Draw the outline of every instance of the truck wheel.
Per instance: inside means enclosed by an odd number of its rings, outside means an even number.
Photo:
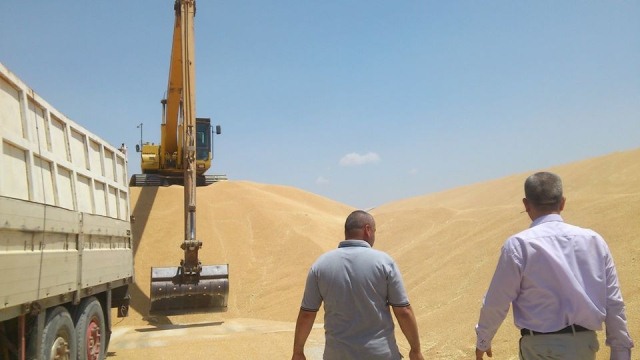
[[[69,313],[64,307],[58,306],[47,314],[43,332],[42,334],[41,355],[37,358],[45,360],[70,360],[74,358],[76,353],[76,337],[73,322]]]
[[[105,356],[105,349],[106,341],[105,336],[106,332],[104,314],[100,302],[93,296],[82,301],[77,313],[76,323],[77,357],[78,360],[102,360]]]

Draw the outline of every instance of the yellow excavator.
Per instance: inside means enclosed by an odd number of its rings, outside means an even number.
[[[141,166],[142,174],[136,174],[131,177],[130,186],[157,186],[184,185],[184,171],[188,164],[189,155],[185,153],[187,149],[187,132],[191,131],[195,148],[195,162],[196,186],[205,186],[221,180],[226,180],[226,176],[205,174],[210,169],[213,156],[212,147],[212,126],[209,118],[193,118],[195,111],[195,80],[193,19],[195,15],[195,1],[175,1],[174,8],[176,14],[173,37],[169,75],[169,79],[166,98],[161,100],[162,108],[161,139],[159,144],[148,142],[136,145],[136,151],[141,153]],[[215,127],[215,134],[221,134],[221,129],[219,125]],[[184,14],[183,8],[192,10],[190,14]]]
[[[160,145],[146,144],[142,147],[142,164],[143,174],[138,178],[132,179],[132,185],[153,186],[155,182],[163,182],[155,185],[179,184],[184,186],[184,240],[180,247],[185,253],[178,267],[151,267],[150,314],[171,315],[197,312],[226,311],[229,288],[228,264],[203,266],[199,260],[198,253],[203,243],[196,239],[196,186],[215,182],[206,180],[204,172],[209,169],[211,162],[211,127],[209,119],[195,118],[195,57],[194,34],[195,0],[175,0],[174,6],[175,18],[167,97],[163,102],[163,119]]]

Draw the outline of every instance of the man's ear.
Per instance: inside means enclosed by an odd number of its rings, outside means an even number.
[[[528,213],[530,210],[530,205],[527,199],[525,198],[523,198],[522,201],[525,208],[525,211]]]
[[[566,199],[563,195],[561,202],[560,201],[559,211],[563,211],[566,201]]]

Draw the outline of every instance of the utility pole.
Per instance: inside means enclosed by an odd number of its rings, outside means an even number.
[[[139,146],[136,146],[137,153],[138,152],[140,152],[142,148],[143,142],[143,123],[141,123],[136,127],[139,128],[140,128],[140,141]]]

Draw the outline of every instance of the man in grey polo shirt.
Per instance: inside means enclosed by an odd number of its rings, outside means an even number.
[[[348,216],[345,223],[345,240],[340,243],[338,248],[320,256],[312,266],[308,274],[302,303],[296,325],[292,360],[306,359],[304,352],[304,346],[312,328],[317,312],[324,300],[325,320],[325,348],[323,358],[327,360],[347,359],[388,360],[396,360],[402,358],[395,339],[391,308],[410,346],[409,359],[414,360],[424,360],[421,352],[417,323],[405,290],[400,272],[394,260],[384,252],[372,249],[375,239],[375,222],[372,216],[365,211],[357,210]]]

